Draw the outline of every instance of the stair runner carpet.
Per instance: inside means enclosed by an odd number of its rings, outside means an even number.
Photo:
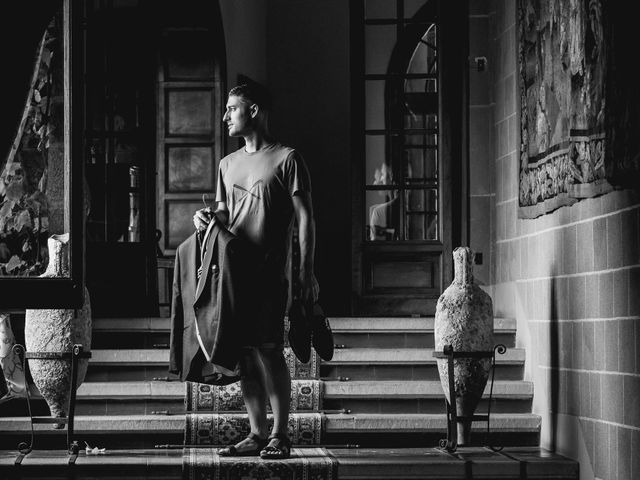
[[[242,399],[242,394],[239,382],[225,386],[213,386],[191,382],[186,382],[185,403],[186,413],[184,442],[185,446],[224,445],[237,443],[250,432],[249,422]],[[285,357],[292,379],[291,411],[288,428],[292,443],[298,445],[317,445],[321,443],[325,422],[325,415],[321,412],[323,387],[319,375],[320,361],[315,351],[312,352],[311,359],[305,364],[299,361],[288,346],[285,349]],[[273,421],[270,414],[269,421]]]
[[[204,412],[245,411],[246,409],[243,401],[242,392],[239,382],[220,387],[192,382],[187,382],[185,401],[186,411],[191,413]],[[294,379],[291,383],[291,396],[290,411],[294,412],[303,411],[319,411],[322,407],[322,389],[323,383],[317,379]]]
[[[264,460],[254,457],[220,457],[216,454],[214,449],[200,449],[193,448],[184,450],[183,465],[189,465],[188,469],[183,469],[183,478],[189,480],[228,480],[257,479],[266,480],[270,479],[289,480],[307,479],[312,480],[337,480],[338,461],[326,448],[293,448],[289,459],[283,460]]]
[[[320,360],[313,350],[310,361],[304,364],[296,358],[290,347],[285,346],[285,357],[292,379],[290,412],[288,426],[288,434],[292,444],[299,446],[309,446],[313,448],[293,448],[291,458],[286,460],[264,460],[258,457],[219,457],[214,448],[206,448],[207,445],[227,445],[237,443],[249,434],[250,428],[239,382],[224,386],[216,386],[187,382],[185,394],[185,429],[183,459],[183,477],[187,479],[222,479],[226,480],[247,478],[274,479],[304,479],[333,480],[337,478],[337,460],[326,449],[312,446],[321,444],[325,425],[325,417],[322,411],[323,384],[319,378]],[[273,418],[269,414],[270,427]]]

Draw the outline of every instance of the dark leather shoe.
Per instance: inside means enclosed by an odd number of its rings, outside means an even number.
[[[307,316],[302,302],[294,299],[289,310],[289,330],[288,337],[289,343],[296,357],[303,363],[309,362],[311,353],[311,333]]]
[[[332,359],[334,351],[334,341],[332,331],[328,320],[319,304],[315,303],[312,308],[313,312],[310,319],[312,344],[317,353],[323,360],[328,361]]]

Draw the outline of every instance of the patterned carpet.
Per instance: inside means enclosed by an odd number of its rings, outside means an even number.
[[[185,419],[184,444],[186,448],[193,446],[224,445],[235,444],[247,436],[251,432],[239,382],[224,386],[214,386],[187,381],[185,393],[185,409],[187,413]],[[325,423],[325,416],[322,410],[323,382],[319,379],[320,367],[320,360],[313,348],[310,361],[304,365],[296,358],[290,347],[285,346],[285,358],[292,378],[291,397],[291,412],[289,418],[288,433],[293,445],[321,445]],[[271,426],[272,418],[269,414],[269,422]]]
[[[223,412],[246,411],[239,382],[223,386],[215,386],[190,382],[186,382],[185,408],[186,412]],[[315,379],[298,379],[292,380],[291,391],[291,403],[290,408],[292,412],[301,411],[319,411],[322,407],[322,381]]]
[[[240,480],[249,479],[272,480],[334,480],[338,479],[338,462],[325,448],[292,448],[291,458],[284,460],[263,460],[258,457],[220,457],[215,453],[215,449],[203,448],[185,448],[183,454],[183,480]]]
[[[199,413],[186,415],[186,421],[184,442],[185,446],[196,445],[222,445],[235,444],[247,436],[250,431],[249,422],[246,414],[240,413]],[[289,437],[294,445],[319,445],[322,441],[322,434],[324,430],[325,416],[319,412],[311,413],[293,413],[289,415],[288,430]],[[269,420],[270,428],[272,420],[270,415]]]

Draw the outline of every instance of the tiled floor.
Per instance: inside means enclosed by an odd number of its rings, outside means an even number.
[[[542,449],[530,447],[510,447],[498,453],[485,448],[460,448],[456,453],[449,453],[433,448],[375,449],[356,448],[352,449],[336,448],[329,449],[338,460],[338,475],[340,480],[349,479],[437,479],[460,480],[467,479],[504,480],[531,479],[576,480],[578,476],[578,463]],[[99,455],[88,455],[82,450],[74,466],[69,466],[67,454],[62,451],[34,451],[27,456],[19,467],[13,466],[18,452],[14,451],[0,451],[0,478],[4,480],[17,479],[86,479],[182,479],[182,449],[170,450],[112,450]]]

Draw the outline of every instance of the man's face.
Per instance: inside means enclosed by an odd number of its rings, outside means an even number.
[[[254,119],[252,115],[251,106],[240,97],[236,96],[230,96],[227,101],[225,115],[224,113],[223,122],[227,123],[228,131],[228,135],[232,137],[244,136],[252,132],[254,128]]]

